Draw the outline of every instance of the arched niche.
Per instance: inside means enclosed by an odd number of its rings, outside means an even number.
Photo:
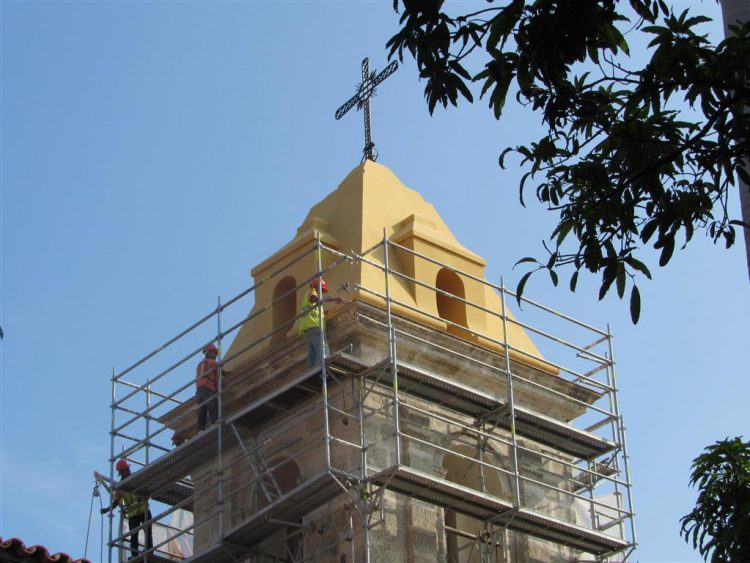
[[[468,333],[460,328],[469,326],[466,320],[466,304],[460,299],[466,299],[466,292],[464,288],[464,283],[456,272],[447,268],[442,268],[438,273],[435,282],[437,307],[440,318],[448,322],[448,332],[457,336],[466,337]]]
[[[437,274],[435,284],[436,290],[436,303],[439,316],[448,323],[447,331],[452,334],[466,338],[469,336],[469,332],[460,327],[468,327],[466,308],[466,304],[461,300],[465,299],[465,291],[464,284],[459,275],[447,268],[441,268]]]
[[[269,552],[273,554],[278,561],[301,561],[303,557],[303,538],[302,521],[301,519],[294,525],[290,525],[274,534]],[[292,459],[281,457],[270,459],[269,464],[273,481],[269,477],[265,482],[266,487],[275,487],[282,496],[290,492],[301,483],[301,472],[297,463]]]
[[[444,478],[449,481],[500,498],[507,498],[509,489],[508,476],[496,468],[500,462],[497,453],[484,451],[481,460],[496,467],[482,466],[479,462],[480,457],[477,448],[466,445],[460,445],[451,448],[452,453],[446,453],[443,459]],[[481,563],[483,549],[487,556],[487,546],[482,546],[477,540],[487,529],[481,520],[471,517],[446,507],[444,511],[446,558],[447,563]],[[496,536],[493,547],[495,560],[502,561],[504,546],[503,536]]]

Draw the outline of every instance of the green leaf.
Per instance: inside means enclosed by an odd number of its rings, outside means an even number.
[[[641,304],[641,300],[639,291],[636,285],[634,285],[631,291],[630,304],[630,311],[631,317],[633,324],[637,324],[639,320],[640,314]]]
[[[487,50],[495,49],[498,43],[502,39],[503,45],[515,26],[523,10],[524,0],[514,0],[510,4],[501,10],[490,22],[490,33],[486,45]]]
[[[668,263],[672,256],[674,249],[675,244],[674,235],[671,235],[664,239],[663,246],[659,261],[659,266],[663,267]]]
[[[531,176],[531,172],[526,172],[522,177],[519,187],[519,201],[522,207],[525,207],[525,204],[523,195],[525,183],[530,176]]]
[[[574,221],[563,221],[556,228],[551,235],[553,236],[557,235],[556,245],[559,247],[574,225]]]
[[[456,86],[461,93],[469,103],[473,103],[473,97],[470,91],[466,85],[463,80],[459,79],[456,82]]]
[[[628,256],[625,261],[629,266],[638,271],[644,275],[649,279],[652,279],[651,273],[644,263],[643,263],[632,256]]]
[[[513,267],[513,269],[520,264],[525,263],[538,263],[538,262],[535,258],[531,257],[524,257],[516,262]]]
[[[523,294],[525,286],[530,276],[532,275],[533,271],[531,272],[527,272],[521,279],[517,287],[516,292],[516,299],[519,306],[521,306],[521,301]]]
[[[602,275],[602,285],[600,286],[599,297],[598,295],[599,301],[603,299],[617,276],[617,271],[615,267],[610,263],[603,269]]]
[[[659,223],[657,219],[653,219],[646,223],[644,227],[642,228],[640,238],[645,244],[649,240],[654,233]]]
[[[559,277],[558,279],[558,274],[553,269],[549,269],[549,274],[552,282],[555,287],[558,285]]]
[[[619,298],[621,299],[623,298],[626,284],[626,273],[624,265],[621,262],[618,267],[617,278],[616,277],[617,290]]]
[[[502,151],[498,159],[500,168],[503,169],[505,168],[504,163],[505,156],[510,152],[513,152],[514,149],[512,147],[508,147]]]
[[[606,33],[609,40],[620,49],[627,54],[629,54],[629,48],[627,43],[624,37],[617,28],[613,25],[609,25],[607,28]]]
[[[553,252],[555,253],[551,253],[547,263],[545,267],[551,270],[557,261],[559,256],[557,252]]]
[[[750,185],[750,173],[744,166],[738,165],[735,169],[738,176],[746,185]]]
[[[575,292],[577,284],[579,272],[577,269],[572,275],[570,279],[570,283],[569,287],[571,292]]]
[[[518,68],[516,76],[517,81],[520,89],[522,93],[528,93],[531,88],[532,84],[532,78],[529,72],[528,66],[521,64]]]

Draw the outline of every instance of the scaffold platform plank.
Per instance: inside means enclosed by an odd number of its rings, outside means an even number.
[[[154,500],[173,506],[182,503],[181,508],[185,510],[192,511],[193,504],[192,500],[193,488],[191,483],[184,481],[178,481],[167,486],[152,493],[150,497]]]
[[[508,429],[510,425],[506,400],[462,384],[452,379],[441,376],[402,362],[398,362],[398,386],[399,390],[446,406],[457,411]],[[515,405],[515,425],[518,434],[548,445],[580,459],[591,459],[615,449],[616,444],[611,441],[564,423],[552,418]],[[378,372],[377,376],[382,383],[391,384],[393,380],[391,372],[385,368]]]
[[[628,547],[629,543],[622,539],[604,534],[578,525],[562,521],[544,514],[524,508],[515,510],[512,503],[459,484],[404,466],[395,466],[379,473],[373,477],[372,481],[391,490],[483,520],[491,520],[495,523],[513,530],[598,555],[619,551]]]
[[[586,471],[582,470],[576,475],[574,475],[572,480],[573,486],[573,492],[577,493],[584,490],[593,488],[598,482],[604,479],[613,478],[618,475],[618,471],[613,467],[605,463],[596,463],[592,468]]]
[[[308,479],[226,533],[222,541],[202,550],[189,559],[189,563],[209,563],[233,560],[232,554],[237,556],[241,550],[239,546],[243,547],[246,553],[277,531],[285,527],[290,523],[298,522],[307,514],[345,491],[331,472],[326,471]]]
[[[213,426],[195,436],[189,440],[140,469],[118,483],[117,487],[125,491],[152,498],[171,504],[176,504],[192,495],[192,487],[186,484],[181,484],[180,481],[199,465],[215,459],[217,454],[217,435],[219,427]],[[225,428],[224,433],[229,436]]]
[[[225,543],[219,541],[201,550],[185,560],[185,563],[214,563],[235,562],[247,555],[248,549],[240,546],[231,546]]]
[[[227,418],[227,424],[240,424],[250,429],[269,420],[280,412],[288,412],[307,399],[320,394],[322,389],[321,366],[316,366],[301,373],[296,377],[277,389],[257,400]],[[367,366],[358,359],[348,355],[339,353],[331,356],[326,360],[327,369],[333,373],[340,374],[355,374],[364,370]]]
[[[240,544],[250,546],[256,544],[290,522],[297,522],[305,515],[346,491],[331,472],[326,471],[304,481],[304,482],[285,494],[227,533],[225,539],[234,544]]]
[[[157,549],[156,551],[148,554],[140,554],[135,557],[128,558],[126,563],[173,563],[175,560],[174,556],[170,556],[167,552]],[[125,548],[124,543],[123,545],[123,551]]]

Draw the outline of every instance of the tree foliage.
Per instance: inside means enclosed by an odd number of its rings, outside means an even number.
[[[749,180],[741,159],[750,152],[750,116],[742,111],[750,102],[750,24],[736,28],[736,35],[714,46],[695,29],[709,18],[671,12],[662,0],[630,0],[629,6],[615,0],[505,0],[468,14],[448,15],[443,0],[394,0],[394,9],[401,14],[399,31],[386,43],[392,57],[412,54],[425,87],[428,109],[473,101],[476,94],[486,99],[495,118],[500,119],[509,94],[540,115],[546,133],[534,143],[503,149],[498,162],[502,168],[509,152],[519,155],[525,171],[519,188],[521,203],[531,182],[537,199],[560,218],[547,243],[543,260],[531,257],[518,261],[531,267],[518,284],[519,299],[530,274],[546,270],[556,286],[560,269],[571,271],[570,288],[574,292],[581,269],[601,277],[600,300],[614,286],[621,299],[629,287],[632,322],[638,322],[640,311],[639,276],[652,277],[642,258],[643,248],[651,246],[659,252],[659,266],[668,264],[677,245],[686,245],[698,229],[729,247],[735,242],[735,228],[743,224],[727,215],[727,195],[736,173]],[[650,60],[643,68],[627,68],[629,52],[628,35],[646,35]]]
[[[705,448],[705,452],[693,461],[690,485],[699,487],[700,492],[694,509],[681,519],[681,535],[697,549],[707,561],[710,554],[712,562],[750,562],[750,441],[744,443],[740,437],[717,442]]]

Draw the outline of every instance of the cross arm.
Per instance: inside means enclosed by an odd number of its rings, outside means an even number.
[[[388,77],[396,71],[398,67],[398,61],[394,61],[387,66],[384,70],[373,79],[373,87],[377,85]]]
[[[335,119],[338,120],[344,115],[353,107],[359,102],[360,96],[359,92],[336,110],[335,115]]]

